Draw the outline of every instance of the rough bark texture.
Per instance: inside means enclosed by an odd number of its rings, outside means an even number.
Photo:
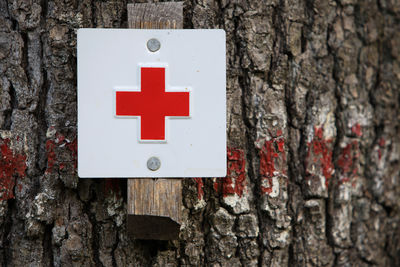
[[[133,240],[126,234],[126,180],[79,180],[76,174],[76,29],[83,27],[127,27],[127,1],[73,0],[57,1],[37,0],[0,0],[0,262],[7,266],[241,266],[400,266],[400,2],[396,0],[357,1],[353,0],[269,0],[191,0],[185,1],[185,28],[224,28],[227,34],[228,162],[228,177],[224,179],[188,179],[184,181],[183,209],[183,224],[179,240],[171,242]]]

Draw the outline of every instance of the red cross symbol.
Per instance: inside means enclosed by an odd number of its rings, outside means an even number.
[[[116,91],[116,116],[140,116],[140,140],[154,140],[161,141],[165,140],[165,125],[166,117],[189,117],[189,100],[190,92],[165,92],[165,67],[140,67],[141,83],[141,91]]]

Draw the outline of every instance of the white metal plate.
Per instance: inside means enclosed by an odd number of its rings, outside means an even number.
[[[124,29],[78,29],[78,174],[80,178],[155,177],[226,177],[226,79],[225,34],[224,30],[146,30]],[[166,92],[179,91],[190,91],[190,117],[175,118],[165,117],[165,141],[140,141],[140,117],[130,116],[122,118],[116,115],[116,91],[141,91],[140,69],[144,67],[166,67]],[[152,171],[147,168],[147,160],[152,157],[158,157],[162,165],[157,171]],[[160,40],[161,48],[156,52],[150,52],[145,44],[152,38]]]

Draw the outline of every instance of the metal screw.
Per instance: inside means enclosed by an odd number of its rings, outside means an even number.
[[[147,46],[148,50],[152,52],[155,52],[159,50],[161,46],[160,42],[157,39],[153,38],[149,40],[148,39]]]
[[[160,168],[161,164],[160,160],[156,157],[152,157],[148,159],[147,164],[148,169],[154,171],[158,170]]]

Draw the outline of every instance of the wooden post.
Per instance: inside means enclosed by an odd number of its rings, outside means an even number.
[[[140,239],[151,239],[164,240],[177,239],[179,234],[181,219],[182,197],[182,188],[181,179],[159,179],[140,178],[136,179],[128,179],[128,210],[127,225],[129,233],[134,237]],[[164,2],[162,3],[150,3],[128,4],[128,22],[129,28],[150,29],[177,29],[183,27],[183,2]]]

